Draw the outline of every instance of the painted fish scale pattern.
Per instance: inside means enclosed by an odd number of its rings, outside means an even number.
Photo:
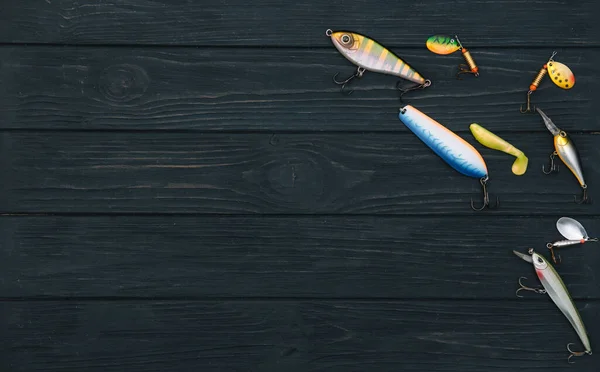
[[[481,178],[486,176],[486,173],[463,157],[461,153],[457,153],[432,132],[428,129],[418,123],[419,122],[409,115],[404,116],[401,116],[401,120],[406,124],[409,129],[438,155],[452,167],[460,173],[470,177]]]

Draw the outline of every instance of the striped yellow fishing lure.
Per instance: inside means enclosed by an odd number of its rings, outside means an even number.
[[[330,37],[333,44],[341,54],[358,67],[354,75],[343,81],[334,80],[337,84],[342,85],[342,90],[348,82],[357,77],[361,77],[365,71],[369,71],[392,75],[405,79],[418,84],[418,86],[407,90],[399,89],[405,92],[412,89],[424,88],[430,85],[431,81],[426,79],[403,60],[377,42],[367,37],[354,32],[344,31],[333,31],[329,28],[325,34]]]

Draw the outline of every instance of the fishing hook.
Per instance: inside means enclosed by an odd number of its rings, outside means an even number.
[[[473,199],[471,199],[471,208],[476,211],[480,211],[487,207],[490,208],[498,208],[499,202],[498,198],[496,198],[496,203],[493,207],[491,206],[490,205],[490,201],[486,186],[488,180],[488,176],[486,176],[482,178],[481,177],[480,182],[482,186],[483,196],[483,205],[479,208],[475,208],[474,206]]]
[[[462,74],[472,74],[476,76],[480,75],[478,73],[474,73],[470,70],[468,65],[464,64],[459,64],[458,69],[459,67],[459,72],[457,72],[456,77],[459,80],[464,80],[459,76]]]
[[[529,90],[527,93],[526,98],[526,108],[527,109],[523,110],[523,105],[521,105],[520,112],[523,113],[531,112],[530,99],[530,97],[533,91]]]
[[[561,257],[562,256],[558,255],[558,262],[557,260],[554,251],[554,245],[551,243],[547,243],[547,248],[550,250],[552,259],[555,264],[561,263],[562,261]]]
[[[583,356],[585,354],[592,355],[592,352],[590,351],[582,351],[580,352],[572,351],[570,347],[573,343],[569,343],[568,345],[567,343],[567,350],[571,353],[569,357],[568,358],[568,363],[573,364],[575,363],[570,361],[573,356],[579,357]]]
[[[353,79],[357,78],[361,78],[366,70],[362,67],[358,67],[355,73],[346,79],[342,81],[340,81],[336,80],[336,78],[339,74],[340,73],[336,73],[333,78],[334,83],[338,85],[341,85],[341,91],[344,92],[344,89],[348,83],[350,83]],[[351,90],[351,91],[345,93],[346,95],[350,95],[355,90]]]
[[[458,64],[459,71],[456,75],[456,79],[463,80],[460,78],[460,74],[472,74],[477,77],[479,77],[478,68],[468,50],[464,48],[457,35],[455,35],[455,38],[466,62],[466,64]]]
[[[578,204],[591,204],[592,200],[588,197],[587,192],[587,186],[585,183],[582,187],[583,192],[582,193],[581,200],[577,201],[577,196],[575,196],[575,203]]]
[[[517,296],[518,297],[522,298],[523,296],[518,295],[518,292],[522,290],[525,290],[532,291],[539,294],[546,294],[546,290],[539,288],[533,288],[526,286],[522,283],[521,282],[522,279],[528,279],[525,277],[520,277],[518,282],[520,286],[520,287],[515,293]]]
[[[404,89],[400,87],[401,80],[397,81],[396,85],[396,89],[401,92],[400,95],[400,101],[403,102],[402,97],[405,94],[410,91],[421,89],[423,89],[430,86],[432,82],[428,79],[422,84],[418,84],[409,88]]]
[[[547,175],[553,173],[558,173],[559,171],[559,165],[554,163],[554,157],[558,155],[556,151],[554,151],[550,156],[550,160],[549,171],[546,171],[544,165],[542,165],[542,169],[543,173]]]

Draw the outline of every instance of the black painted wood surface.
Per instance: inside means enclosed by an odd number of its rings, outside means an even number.
[[[25,1],[5,3],[0,14],[0,175],[0,371],[541,371],[597,371],[597,352],[568,365],[566,343],[582,348],[573,328],[547,296],[524,292],[524,299],[515,296],[519,276],[537,287],[534,270],[510,251],[533,248],[548,256],[545,244],[561,238],[554,224],[563,215],[576,217],[593,237],[600,235],[599,204],[577,205],[571,202],[581,189],[562,163],[559,174],[547,176],[540,171],[553,150],[551,137],[538,115],[518,113],[530,82],[552,52],[576,73],[576,87],[564,92],[546,78],[531,99],[572,136],[580,152],[591,197],[598,198],[600,149],[598,7],[594,2],[453,1],[395,2],[346,1],[295,3],[224,1]],[[355,84],[352,96],[342,96],[331,78],[335,73],[350,74],[355,68],[333,48],[324,31],[345,28],[369,35],[391,48],[434,83],[431,88],[407,94],[404,99],[461,135],[482,153],[490,170],[490,196],[500,198],[500,209],[472,212],[468,201],[482,197],[478,181],[458,174],[428,149],[398,119],[399,102],[394,77],[368,73]],[[586,324],[593,350],[599,338],[600,242],[560,249],[563,262],[557,266]],[[454,79],[461,55],[433,56],[423,44],[432,33],[458,33],[481,68],[480,78]],[[472,121],[496,132],[529,156],[528,173],[518,178],[509,171],[514,157],[478,145],[467,128]]]

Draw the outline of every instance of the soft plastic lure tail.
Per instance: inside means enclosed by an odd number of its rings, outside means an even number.
[[[549,74],[552,82],[559,87],[563,89],[571,89],[575,83],[575,77],[571,70],[564,64],[554,61],[553,58],[558,52],[553,52],[547,63],[543,65],[530,85],[529,90],[527,93],[526,110],[521,106],[520,112],[523,113],[531,112],[530,101],[530,96],[538,87],[544,77],[547,73]]]
[[[536,108],[537,112],[541,115],[545,125],[550,132],[554,137],[554,146],[555,150],[550,156],[550,170],[546,172],[542,165],[542,169],[545,174],[549,174],[554,172],[558,172],[558,168],[554,163],[555,156],[558,156],[566,166],[567,166],[577,179],[583,191],[582,197],[580,201],[575,200],[578,204],[587,203],[591,203],[591,199],[588,198],[587,191],[587,185],[585,181],[577,149],[574,144],[570,139],[566,132],[558,128],[549,117],[544,114],[542,110]]]
[[[471,207],[475,210],[481,210],[489,206],[489,196],[487,192],[486,185],[489,179],[486,163],[480,153],[470,144],[450,130],[422,112],[410,105],[406,105],[400,109],[399,118],[417,137],[429,147],[448,164],[457,171],[462,174],[470,177],[479,178],[483,190],[484,200],[483,206],[477,209],[473,206],[473,202],[471,199]]]
[[[426,47],[435,54],[445,55],[453,53],[460,49],[467,64],[463,64],[459,65],[459,71],[457,74],[457,78],[460,74],[469,73],[479,77],[479,68],[475,63],[469,51],[461,43],[456,34],[453,39],[451,36],[443,35],[433,35],[426,40]]]
[[[575,219],[568,217],[560,217],[555,225],[560,233],[567,240],[562,240],[551,243],[547,243],[547,248],[550,250],[552,258],[555,264],[558,263],[554,253],[554,248],[558,248],[568,246],[579,244],[583,244],[589,241],[593,242],[597,242],[599,238],[590,238],[584,227]],[[560,256],[558,261],[561,261]]]
[[[537,253],[533,249],[529,249],[529,256],[514,250],[513,253],[527,262],[533,264],[536,274],[544,289],[538,288],[531,288],[526,286],[521,283],[522,277],[519,281],[520,288],[517,291],[517,297],[520,290],[527,290],[542,294],[547,294],[568,320],[577,333],[585,349],[584,351],[576,352],[572,351],[569,344],[567,344],[567,350],[571,353],[568,359],[569,363],[573,356],[582,356],[585,354],[592,355],[591,346],[584,323],[563,281],[552,265],[541,255]]]
[[[348,78],[342,81],[338,81],[334,78],[335,83],[342,86],[342,90],[352,79],[362,77],[365,71],[370,71],[397,76],[403,79],[408,80],[417,84],[415,87],[404,89],[397,87],[403,94],[411,90],[425,88],[431,85],[431,81],[426,79],[403,60],[401,59],[392,52],[375,41],[363,35],[357,33],[346,31],[333,31],[329,28],[325,34],[331,38],[332,43],[341,54],[358,67],[355,73]]]
[[[487,147],[493,149],[515,156],[516,159],[512,166],[512,172],[516,175],[522,175],[526,172],[528,164],[528,159],[523,152],[493,133],[477,124],[473,122],[470,126],[470,130],[478,142]]]

